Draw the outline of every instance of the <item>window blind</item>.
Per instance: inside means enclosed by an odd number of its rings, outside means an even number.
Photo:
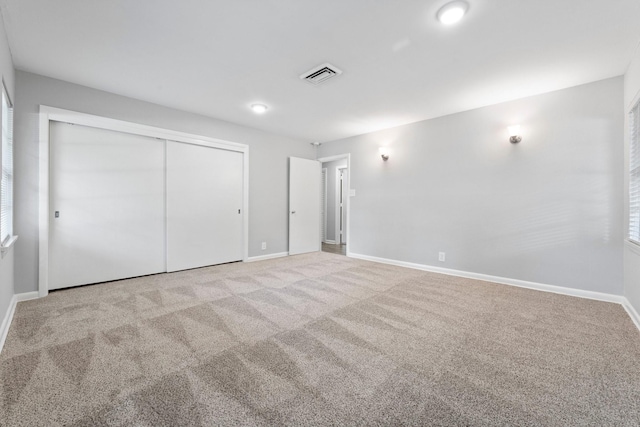
[[[629,239],[640,244],[640,100],[632,109],[630,113],[630,153],[629,176]]]
[[[0,187],[0,242],[4,244],[12,234],[13,222],[13,111],[3,87],[2,96],[2,121],[1,126],[2,148],[2,171]]]

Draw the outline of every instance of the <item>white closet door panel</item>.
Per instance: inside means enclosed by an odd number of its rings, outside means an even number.
[[[203,146],[167,141],[167,263],[168,271],[175,271],[241,260],[243,252],[243,234],[241,209],[243,205],[243,153],[230,151]]]
[[[51,150],[50,209],[50,290],[156,273],[165,271],[164,172],[164,142],[151,138],[83,126],[52,122],[50,129]]]

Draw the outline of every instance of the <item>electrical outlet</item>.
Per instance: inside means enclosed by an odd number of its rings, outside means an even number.
[[[439,252],[438,260],[441,262],[445,262],[445,256],[446,256],[445,252]]]
[[[267,244],[266,242],[262,242],[261,247],[262,250],[266,250],[267,248]]]

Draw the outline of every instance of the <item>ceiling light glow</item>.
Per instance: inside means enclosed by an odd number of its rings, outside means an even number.
[[[456,23],[462,19],[468,9],[468,4],[464,1],[454,1],[445,5],[438,11],[437,16],[438,20],[445,25],[450,25]]]
[[[260,114],[264,113],[268,110],[268,106],[267,106],[263,104],[253,104],[252,103],[251,108],[255,113]]]

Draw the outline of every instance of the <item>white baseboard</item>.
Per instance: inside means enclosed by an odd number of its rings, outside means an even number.
[[[348,253],[348,257],[376,262],[443,274],[460,277],[486,281],[502,284],[520,287],[578,297],[622,304],[629,313],[631,310],[635,311],[624,296],[564,287],[501,277],[444,268],[427,265],[394,260],[353,253]],[[634,322],[638,327],[637,315],[636,311]]]
[[[253,262],[284,257],[288,256],[290,254],[287,252],[282,252],[280,253],[275,253],[259,256],[248,257],[245,261],[246,262]]]
[[[336,242],[335,240],[328,240],[328,239],[323,242],[323,243],[330,244],[334,244],[335,246]]]
[[[627,312],[638,329],[640,330],[640,316],[638,313],[628,300],[625,297],[625,302],[621,304]]]
[[[9,305],[8,309],[2,322],[0,326],[0,354],[2,350],[15,312],[16,304],[21,301],[25,301],[38,298],[40,296],[36,290],[35,292],[30,292],[18,294],[13,295]]]
[[[5,341],[12,321],[17,301],[16,295],[14,295],[11,300],[9,306],[0,326],[0,354],[1,352]]]
[[[37,290],[32,292],[28,292],[14,295],[16,296],[17,302],[25,301],[39,298],[39,294]]]

